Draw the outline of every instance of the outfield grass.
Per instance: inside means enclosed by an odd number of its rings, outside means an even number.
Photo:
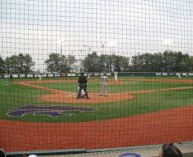
[[[6,114],[10,111],[14,109],[28,104],[42,105],[56,105],[60,103],[55,103],[43,102],[39,100],[39,97],[47,92],[16,84],[7,80],[0,80],[0,100],[1,104],[0,117],[2,119],[7,119],[23,121],[40,122],[75,122],[101,120],[123,117],[126,117],[136,115],[164,110],[182,106],[187,106],[193,104],[193,89],[171,91],[157,92],[145,94],[141,94],[135,95],[135,98],[133,100],[110,103],[107,102],[98,104],[86,104],[88,105],[80,104],[76,104],[62,103],[62,105],[69,106],[78,106],[92,108],[96,110],[93,112],[80,112],[70,111],[70,116],[49,117],[44,115],[33,116],[29,114],[22,117],[11,117]],[[135,81],[135,78],[134,78],[123,85],[109,85],[108,92],[120,92],[146,90],[159,89],[179,87],[184,87],[191,86],[193,85],[189,83],[159,82],[149,82]],[[72,83],[51,83],[41,84],[41,86],[45,86],[50,88],[68,91],[73,92],[77,92],[77,83],[76,82]],[[88,82],[88,88],[89,92],[98,92],[98,82]],[[151,80],[153,78],[147,77]]]
[[[131,91],[151,90],[154,89],[172,88],[177,87],[183,87],[190,86],[190,84],[186,83],[165,82],[153,82],[135,81],[135,78],[132,78],[132,80],[128,80],[125,84],[112,85],[108,85],[108,92],[113,93],[117,93]],[[70,92],[76,92],[78,87],[78,83],[74,82],[60,82],[62,83],[56,82],[58,83],[39,83],[39,85],[50,88],[54,89],[67,91]],[[97,79],[95,82],[91,81],[87,83],[87,88],[89,92],[96,92],[100,90],[101,88],[102,87],[97,85],[100,83]],[[153,78],[147,77],[148,79],[152,79]],[[143,79],[145,78],[140,78]]]

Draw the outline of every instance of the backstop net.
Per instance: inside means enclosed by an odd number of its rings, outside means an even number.
[[[12,152],[76,150],[90,150],[169,143],[178,142],[193,141],[193,125],[192,121],[193,105],[193,53],[193,33],[192,29],[193,23],[193,2],[189,0],[72,0],[0,0],[0,7],[0,139],[0,146],[7,152]]]

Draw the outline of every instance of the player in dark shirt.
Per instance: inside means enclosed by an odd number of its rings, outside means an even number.
[[[81,94],[82,89],[85,93],[86,98],[89,99],[87,89],[87,77],[83,75],[85,74],[83,73],[81,73],[81,77],[80,75],[78,79],[79,88],[78,92],[77,99],[79,99],[81,95]]]
[[[11,83],[13,78],[12,74],[11,73],[10,78]]]

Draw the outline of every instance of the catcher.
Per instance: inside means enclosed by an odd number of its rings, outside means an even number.
[[[85,98],[86,97],[85,94],[84,90],[82,89],[80,94],[80,98]],[[77,91],[78,93],[80,88],[78,84],[78,89]]]

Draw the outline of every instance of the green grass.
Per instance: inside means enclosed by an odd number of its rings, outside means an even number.
[[[8,118],[7,113],[8,111],[18,107],[23,106],[29,104],[40,104],[42,103],[38,98],[41,94],[45,94],[45,92],[35,89],[28,87],[15,84],[13,82],[7,81],[0,81],[0,100],[1,104],[0,117],[2,119],[14,119],[9,117]]]
[[[169,88],[180,87],[191,86],[188,84],[183,83],[167,82],[144,82],[132,80],[133,81],[127,81],[126,84],[110,85],[108,85],[108,92],[112,93],[113,92],[117,93],[130,91],[134,91],[149,90],[156,89]],[[70,92],[76,92],[78,87],[78,85],[76,82],[68,83],[62,82],[64,83],[41,83],[38,85],[54,89],[67,91]],[[102,86],[98,86],[98,83],[100,82],[89,82],[87,85],[88,91],[91,92],[96,92],[100,90]]]
[[[43,102],[39,100],[39,97],[47,92],[16,84],[12,82],[4,80],[0,80],[0,103],[1,101],[0,109],[0,119],[4,119],[24,121],[39,122],[74,122],[89,121],[110,119],[114,118],[125,117],[147,113],[148,113],[184,106],[193,105],[193,89],[172,91],[156,92],[145,94],[137,94],[133,100],[128,100],[119,102],[109,103],[108,102],[97,104],[78,104],[62,103],[62,105],[71,106],[78,106],[92,108],[96,110],[93,112],[80,112],[70,111],[70,116],[49,117],[44,115],[33,116],[29,114],[22,117],[11,117],[7,115],[8,112],[18,107],[21,107],[28,104],[42,105],[43,104],[52,105],[56,105],[60,103],[55,103]],[[108,89],[110,93],[111,92],[118,92],[135,91],[144,90],[161,89],[168,88],[181,87],[192,86],[193,84],[187,83],[181,83],[151,82],[145,82],[132,78],[132,80],[127,81],[127,83],[123,85],[109,85]],[[77,82],[73,83],[54,83],[40,84],[41,86],[45,86],[50,88],[68,91],[76,92],[77,88]],[[98,82],[94,82],[90,81],[88,84],[88,88],[89,92],[97,92],[100,88],[97,86]],[[148,79],[152,79],[152,77],[148,77]],[[162,78],[156,78],[159,79],[164,79]]]

